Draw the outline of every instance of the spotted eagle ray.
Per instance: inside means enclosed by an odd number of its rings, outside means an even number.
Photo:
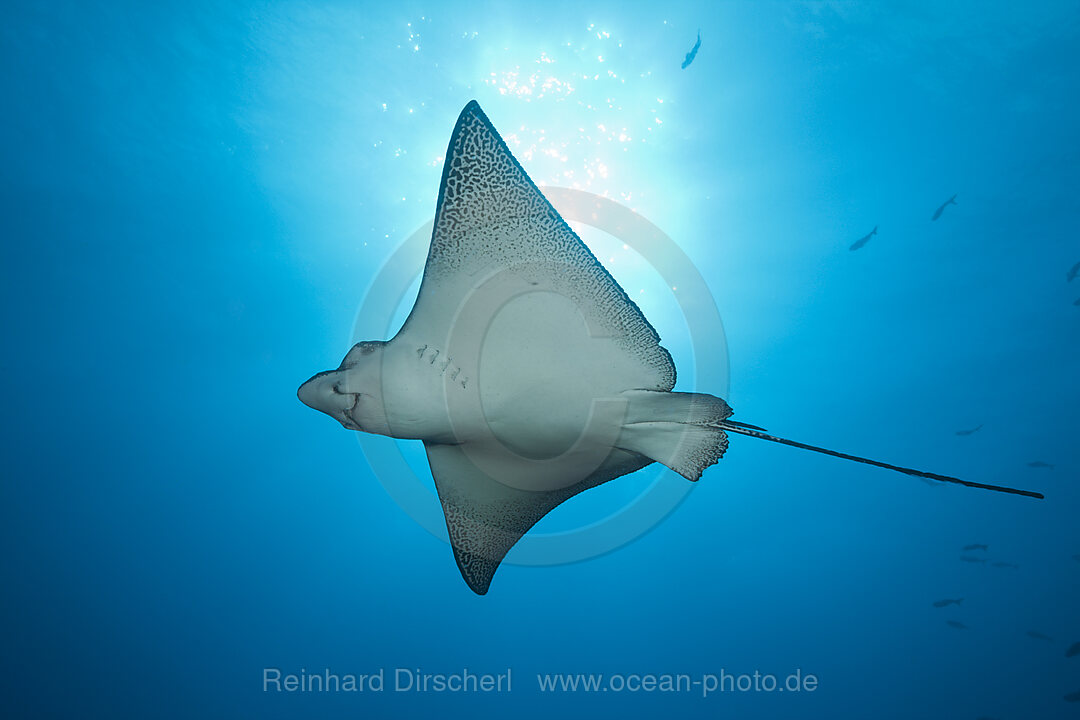
[[[477,595],[486,593],[496,569],[510,548],[549,511],[576,494],[658,462],[695,482],[728,448],[728,433],[742,434],[929,479],[1042,498],[1038,493],[966,481],[853,456],[770,435],[760,428],[730,419],[733,411],[723,399],[708,394],[673,392],[677,371],[658,334],[635,304],[535,186],[475,101],[461,111],[447,150],[430,246],[415,306],[392,340],[360,342],[350,349],[337,369],[318,373],[297,390],[300,401],[335,418],[345,429],[423,441],[456,561],[465,582]]]

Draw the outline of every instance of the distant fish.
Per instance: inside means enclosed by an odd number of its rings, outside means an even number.
[[[697,40],[691,51],[686,54],[685,59],[681,65],[682,69],[686,69],[691,64],[695,58],[701,45],[700,29],[697,34]]]
[[[1067,657],[1074,657],[1080,654],[1080,642],[1075,642],[1066,650],[1065,655]]]
[[[966,436],[971,435],[980,430],[984,426],[981,424],[976,427],[971,429],[955,431],[957,436]]]
[[[1072,557],[1075,561],[1080,562],[1080,554],[1074,554]]]
[[[1019,565],[1013,563],[1001,561],[992,562],[992,566],[998,568],[1009,568],[1018,569]]]
[[[1067,281],[1070,282],[1077,277],[1080,273],[1080,262],[1078,262],[1067,272]]]
[[[1064,695],[1064,700],[1068,702],[1080,702],[1080,691],[1079,691]]]
[[[951,204],[956,205],[955,199],[956,195],[954,194],[951,198],[941,205],[934,213],[932,217],[932,221],[935,221],[940,218],[943,212],[947,206]]]
[[[849,250],[853,251],[861,248],[869,241],[872,236],[876,235],[878,230],[878,226],[876,226],[870,233],[863,237],[858,240],[850,246]]]
[[[984,544],[971,544],[961,548],[965,551],[973,551],[977,550],[988,551],[988,545]]]
[[[958,621],[949,620],[945,622],[951,627],[958,629],[968,629],[966,625]]]
[[[953,604],[957,605],[961,604],[964,598],[951,599],[947,598],[933,602],[933,607],[937,608],[941,608],[946,607]]]
[[[1080,306],[1080,298],[1076,299],[1073,304],[1075,306]]]
[[[960,557],[960,561],[971,563],[984,563],[986,562],[985,558],[976,557],[972,556],[965,555]]]
[[[1035,461],[1027,463],[1028,467],[1035,468],[1040,468],[1053,469],[1054,465],[1046,463],[1042,461]]]
[[[1035,639],[1043,640],[1048,641],[1052,641],[1052,638],[1040,632],[1032,630],[1028,630],[1027,635]]]

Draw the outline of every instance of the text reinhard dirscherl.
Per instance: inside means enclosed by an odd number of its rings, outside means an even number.
[[[301,667],[298,672],[285,673],[280,668],[263,668],[262,686],[263,692],[308,693],[381,693],[386,691],[420,693],[512,693],[512,671],[478,673],[465,668],[453,672],[427,673],[418,668],[399,668],[379,668],[368,674],[336,673],[327,668],[315,672]],[[798,669],[783,677],[755,670],[752,674],[733,674],[722,669],[717,673],[704,673],[696,675],[663,673],[569,674],[557,673],[536,675],[537,685],[534,689],[542,693],[586,693],[603,692],[626,693],[696,693],[705,698],[715,693],[776,692],[793,692],[812,693],[818,688],[818,677]]]
[[[426,673],[418,669],[407,668],[379,669],[369,674],[334,673],[328,667],[321,672],[306,671],[305,667],[294,673],[284,673],[278,668],[263,668],[263,691],[312,693],[327,692],[370,692],[377,693],[389,690],[396,692],[511,692],[511,668],[502,673],[475,673],[467,669],[450,673]]]

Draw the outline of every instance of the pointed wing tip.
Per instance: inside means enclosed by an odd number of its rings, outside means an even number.
[[[470,120],[475,119],[485,127],[501,141],[501,137],[478,103],[477,99],[471,99],[460,112],[454,128],[446,154],[446,162],[444,166],[444,178],[449,167],[453,149],[459,136],[470,126]],[[440,190],[440,203],[442,193]]]
[[[454,557],[461,575],[467,586],[478,596],[483,596],[487,594],[494,575],[500,563],[496,562],[492,563],[484,561],[471,553],[462,550],[454,546]]]
[[[476,99],[471,99],[464,107],[459,115],[459,120],[470,115],[475,115],[482,119],[486,120],[486,116]]]
[[[490,125],[490,122],[480,106],[477,100],[472,99],[463,107],[459,114],[453,131],[451,137],[450,148],[448,148],[447,159],[449,159],[450,149],[453,148],[455,139],[472,118],[476,118],[486,125]]]
[[[481,597],[486,595],[488,593],[489,587],[488,585],[480,586],[475,586],[471,584],[468,584],[469,589],[473,591],[476,595]]]

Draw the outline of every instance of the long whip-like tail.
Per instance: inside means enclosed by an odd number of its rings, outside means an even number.
[[[913,476],[977,488],[1043,499],[1044,495],[1037,492],[964,480],[957,478],[894,465],[823,448],[769,434],[753,426],[728,420],[717,423],[718,427],[723,430],[758,438],[853,461],[883,468]]]

